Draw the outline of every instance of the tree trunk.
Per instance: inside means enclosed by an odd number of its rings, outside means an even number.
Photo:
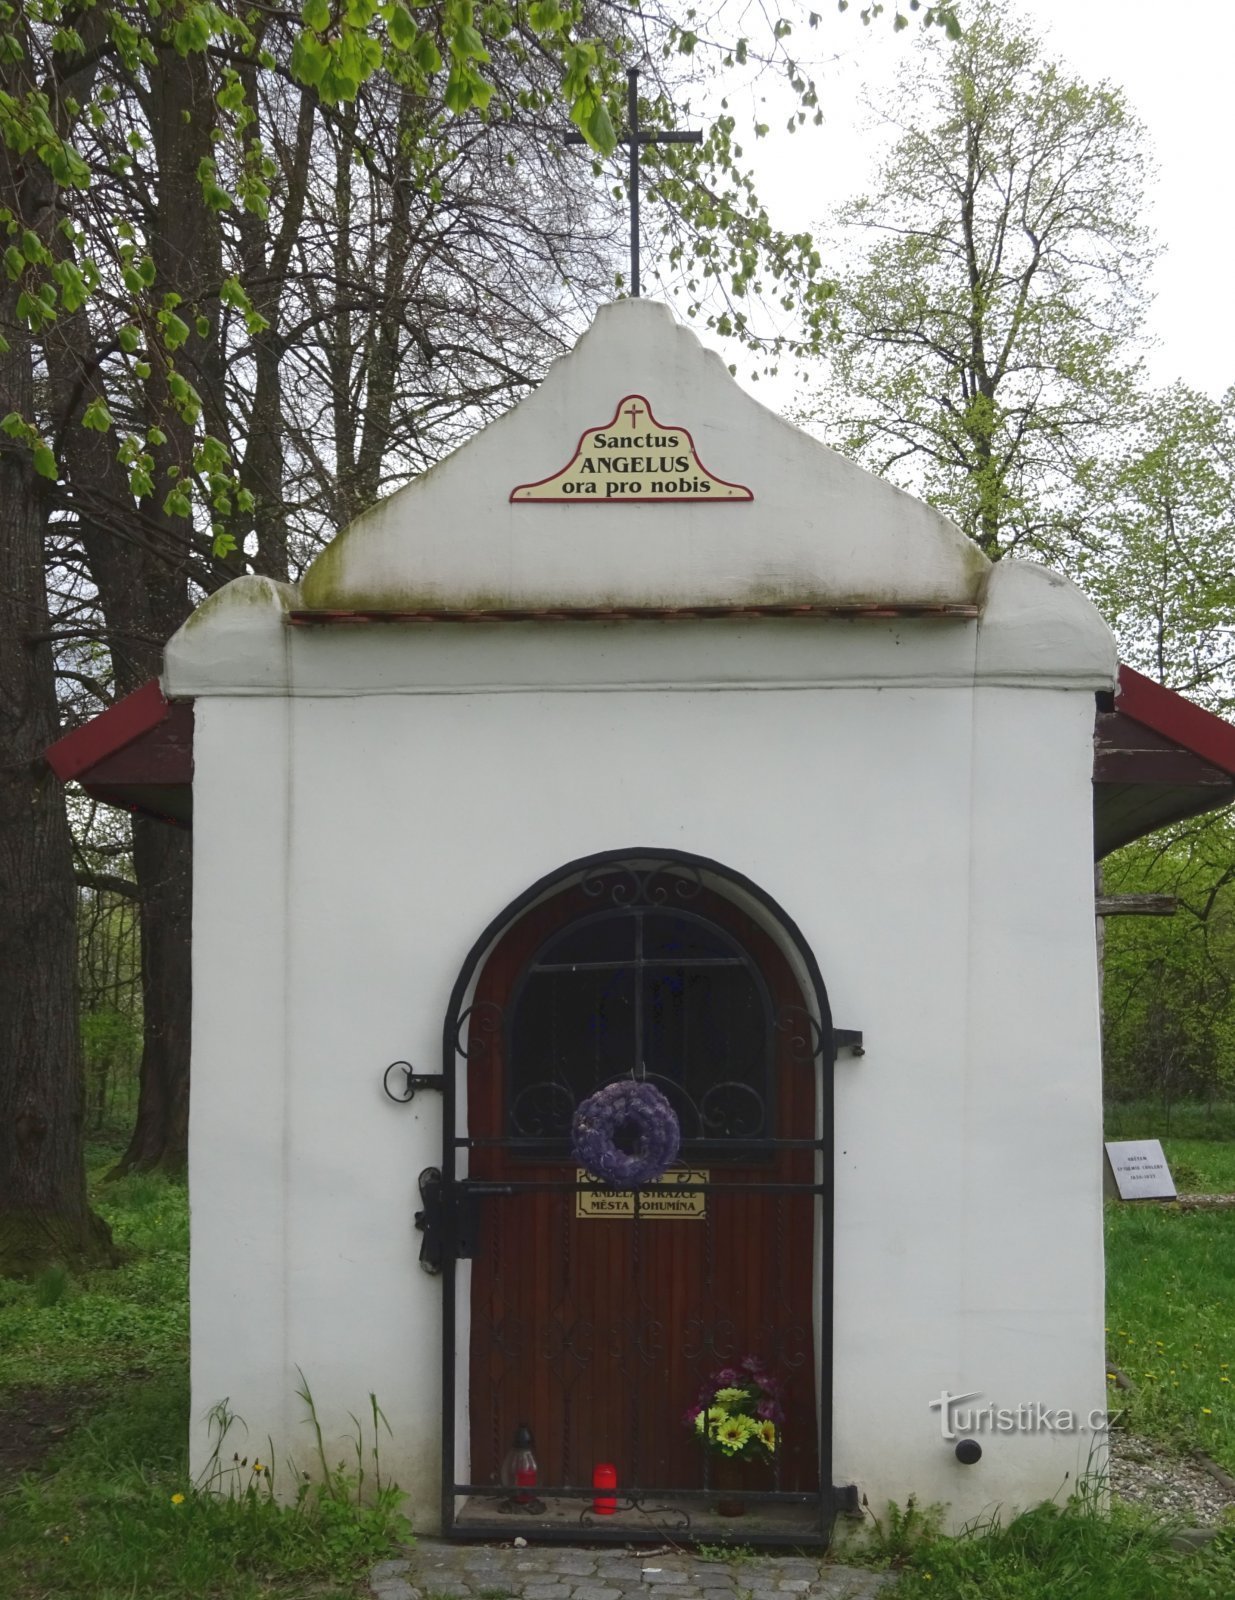
[[[159,422],[169,442],[158,453],[158,487],[143,507],[144,525],[152,536],[147,548],[124,540],[119,525],[128,501],[127,475],[117,461],[113,439],[81,427],[80,414],[99,391],[98,370],[89,355],[89,328],[81,318],[85,339],[57,341],[50,361],[60,392],[77,395],[77,410],[65,423],[65,452],[79,505],[81,535],[106,621],[117,690],[126,694],[161,671],[163,645],[192,611],[188,577],[205,584],[230,574],[215,571],[194,547],[192,523],[160,509],[174,470],[185,480],[192,471],[194,428],[175,413],[159,370],[148,390],[149,422]],[[191,997],[191,856],[189,835],[153,819],[133,819],[134,874],[141,906],[143,1041],[137,1118],[128,1146],[110,1176],[135,1170],[184,1170],[187,1154]],[[147,93],[147,110],[159,159],[156,204],[148,223],[161,291],[178,293],[191,326],[204,314],[212,326],[206,338],[195,333],[177,353],[177,365],[198,389],[215,432],[222,434],[222,417],[211,415],[221,390],[221,359],[214,328],[220,277],[218,223],[202,202],[197,168],[210,153],[214,116],[207,61],[195,55],[185,59],[165,47]]]
[[[187,1162],[190,1047],[190,1005],[191,837],[187,832],[149,818],[134,818],[134,866],[142,896],[141,942],[144,1031],[137,1119],[128,1147],[110,1176],[155,1169],[183,1171]]]
[[[61,791],[43,764],[42,753],[59,733],[43,550],[45,507],[25,442],[5,441],[0,453],[0,909],[0,1249],[0,1275],[27,1275],[52,1262],[114,1257],[109,1231],[87,1203],[83,1143],[84,1095],[77,1000],[75,879],[71,840]],[[0,357],[0,412],[33,413],[33,353],[28,338],[15,325],[16,284],[0,287],[0,320],[12,348]],[[20,170],[8,152],[0,156],[0,198],[17,216],[39,186],[38,174]]]

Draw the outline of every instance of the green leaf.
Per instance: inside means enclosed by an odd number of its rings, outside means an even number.
[[[489,53],[479,32],[469,24],[462,24],[450,34],[451,53],[462,59],[486,62],[490,59]]]
[[[412,56],[418,68],[429,77],[441,71],[442,58],[435,41],[428,33],[422,33],[417,41]]]
[[[112,423],[112,417],[102,397],[96,397],[87,407],[82,417],[82,425],[88,429],[104,433],[110,430]]]
[[[306,27],[314,30],[319,33],[326,31],[331,23],[331,8],[328,0],[304,0],[301,10],[301,17]]]
[[[44,442],[40,441],[34,445],[32,453],[34,469],[41,476],[53,481],[57,480],[59,475],[56,459],[51,449]]]
[[[320,84],[330,60],[329,51],[311,32],[303,32],[297,38],[293,47],[290,63],[292,74],[299,81],[310,86],[316,86]]]
[[[409,51],[417,43],[418,31],[409,12],[402,4],[396,4],[389,8],[387,19],[387,28],[392,43],[398,50]]]
[[[443,97],[445,108],[455,114],[459,114],[470,108],[472,101],[472,96],[468,80],[459,63],[454,63],[448,78]]]
[[[163,342],[169,350],[177,349],[186,342],[190,333],[189,325],[175,313],[171,311],[161,311],[157,316],[163,331]]]
[[[605,155],[612,153],[617,143],[616,134],[606,106],[601,100],[596,106],[589,117],[586,131],[590,141],[596,149]]]
[[[558,0],[535,0],[530,7],[528,15],[532,28],[540,34],[556,32],[563,22],[563,15]]]

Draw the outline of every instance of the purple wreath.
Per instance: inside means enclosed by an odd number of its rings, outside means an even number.
[[[671,1104],[659,1090],[647,1082],[625,1079],[608,1084],[580,1103],[572,1121],[572,1151],[578,1163],[594,1176],[618,1188],[636,1189],[659,1179],[678,1156],[681,1129]],[[634,1147],[630,1154],[618,1146],[618,1136]]]

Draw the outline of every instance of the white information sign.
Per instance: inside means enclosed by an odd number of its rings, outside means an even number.
[[[1119,1197],[1124,1200],[1176,1198],[1176,1190],[1160,1142],[1156,1140],[1107,1142],[1105,1147],[1111,1175],[1117,1187]]]

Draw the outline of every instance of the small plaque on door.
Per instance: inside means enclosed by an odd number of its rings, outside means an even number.
[[[671,1170],[665,1173],[656,1189],[639,1191],[639,1216],[647,1220],[697,1220],[706,1217],[706,1194],[698,1189],[686,1187],[679,1191],[676,1186],[691,1186],[708,1183],[710,1176],[709,1170]],[[631,1218],[635,1215],[634,1194],[629,1191],[616,1191],[600,1186],[576,1192],[576,1219],[616,1219]],[[577,1172],[577,1182],[587,1183],[591,1175],[581,1167]]]

